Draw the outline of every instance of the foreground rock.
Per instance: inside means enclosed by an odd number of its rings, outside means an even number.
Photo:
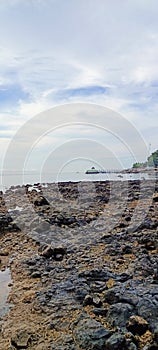
[[[12,305],[10,313],[4,317],[0,340],[0,349],[67,350],[90,349],[117,350],[156,350],[158,346],[158,242],[158,220],[157,183],[132,181],[127,184],[118,182],[110,187],[110,183],[99,182],[95,184],[95,195],[91,198],[89,183],[84,183],[82,195],[75,183],[59,184],[58,192],[54,184],[50,184],[43,188],[39,183],[34,187],[33,191],[29,191],[29,185],[22,188],[17,187],[8,191],[1,206],[4,219],[8,217],[8,209],[4,202],[10,203],[9,219],[13,226],[1,225],[1,247],[0,254],[1,268],[10,267],[12,272],[13,286],[8,300]]]

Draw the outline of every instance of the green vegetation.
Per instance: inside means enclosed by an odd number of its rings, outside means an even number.
[[[140,168],[144,168],[145,167],[145,163],[141,163],[137,162],[138,163],[134,163],[133,166],[134,169]]]
[[[139,168],[152,167],[158,168],[158,150],[157,150],[151,154],[147,159],[147,161],[143,163],[139,163],[139,162],[133,164],[133,168],[135,169]]]
[[[157,150],[154,152],[149,156],[147,161],[148,165],[149,166],[153,167],[153,165],[156,169],[158,166],[158,150]]]

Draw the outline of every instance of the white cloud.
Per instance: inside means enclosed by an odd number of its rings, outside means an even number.
[[[49,103],[44,100],[44,102],[41,98],[41,100],[39,100],[32,102],[29,103],[21,101],[19,107],[19,112],[20,116],[25,117],[27,121],[27,119],[29,119],[34,116],[52,107]]]
[[[158,70],[157,66],[158,56],[158,28],[157,15],[158,5],[155,0],[127,0],[114,0],[110,2],[99,0],[90,1],[78,0],[63,1],[49,0],[0,0],[0,19],[1,23],[0,44],[0,88],[6,88],[10,84],[18,84],[22,90],[29,94],[28,99],[19,99],[17,103],[8,106],[8,113],[6,115],[2,105],[0,110],[1,114],[0,122],[2,126],[7,126],[8,134],[22,126],[24,122],[33,116],[53,106],[70,102],[87,102],[106,106],[123,114],[144,136],[147,142],[149,137],[152,144],[156,148],[156,137],[152,135],[151,128],[149,134],[147,130],[151,125],[158,128],[157,115]],[[95,86],[106,88],[105,93],[77,94],[77,90]]]

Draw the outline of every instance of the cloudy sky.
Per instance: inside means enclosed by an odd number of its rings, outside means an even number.
[[[85,158],[102,166],[114,167],[121,163],[123,167],[131,166],[134,158],[131,157],[132,147],[137,146],[137,160],[143,160],[149,149],[153,151],[158,148],[157,136],[158,126],[158,103],[157,99],[158,87],[158,3],[154,0],[39,0],[0,0],[0,161],[4,160],[8,144],[14,139],[18,139],[18,146],[22,149],[25,137],[29,138],[29,129],[35,135],[33,144],[29,141],[28,153],[25,160],[28,165],[29,169],[35,169],[51,160],[54,154],[53,162],[60,158],[62,167],[73,159],[84,158],[84,149],[88,149]],[[112,109],[116,114],[110,129],[106,130],[107,117],[105,118],[104,131],[93,126],[97,123],[101,124],[98,105]],[[51,128],[46,130],[44,126],[45,111],[54,107],[58,108],[52,114]],[[41,134],[36,134],[38,123],[38,119],[34,123],[33,119],[39,112],[43,112],[42,117],[39,121],[41,125]],[[69,110],[70,120],[63,114],[63,104],[72,104]],[[114,131],[116,123],[124,132],[118,142],[119,131]],[[62,117],[60,127],[52,131],[54,120],[57,127],[60,113]],[[18,158],[17,144],[14,153],[14,169]],[[93,104],[95,111],[89,110],[82,107],[88,104]],[[118,122],[117,114],[121,115],[126,124]],[[24,129],[28,130],[19,143],[19,134],[23,135]],[[92,125],[86,126],[87,120],[90,124],[90,112],[92,117]],[[76,123],[72,125],[66,126],[65,121]],[[81,103],[81,108],[76,107],[75,103]],[[146,149],[142,150],[143,139]],[[75,148],[74,155],[69,155]],[[49,123],[46,116],[45,123]],[[139,150],[139,136],[141,140]],[[105,158],[107,163],[102,163]]]

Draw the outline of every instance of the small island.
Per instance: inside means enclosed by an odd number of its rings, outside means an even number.
[[[92,167],[92,168],[86,171],[85,173],[88,174],[99,174],[100,173],[99,170],[95,169],[95,167]]]

